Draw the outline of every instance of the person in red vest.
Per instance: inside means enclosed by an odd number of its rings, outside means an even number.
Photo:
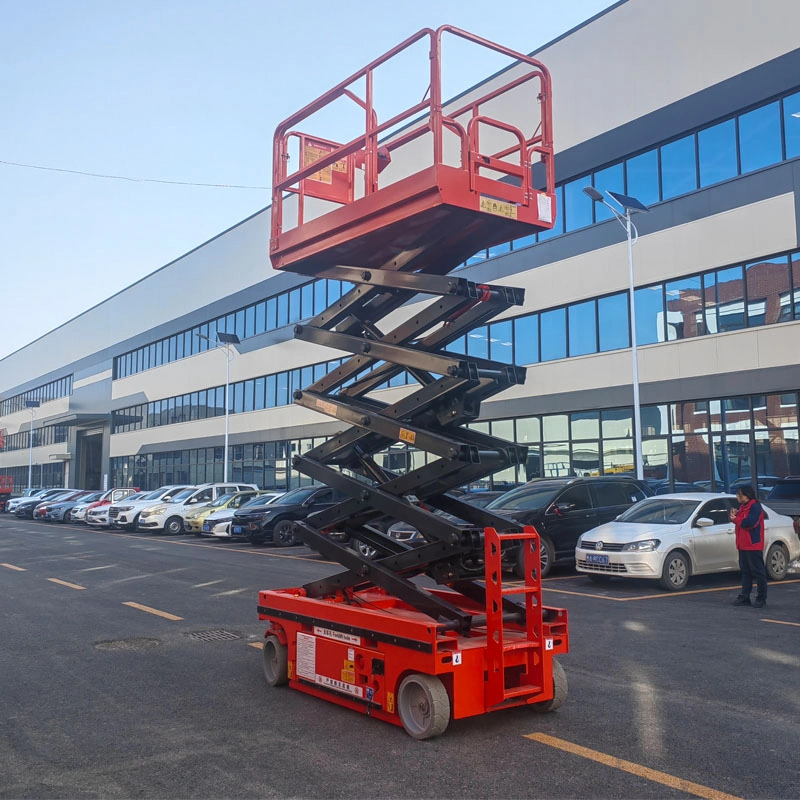
[[[740,504],[738,510],[732,509],[729,517],[735,524],[736,547],[739,552],[739,565],[741,570],[742,584],[741,592],[734,601],[734,605],[752,606],[758,608],[766,606],[767,590],[767,577],[763,554],[765,537],[764,532],[764,514],[761,504],[757,501],[754,488],[750,485],[743,485],[738,488],[737,497]],[[754,578],[757,586],[757,597],[751,604],[750,596]]]

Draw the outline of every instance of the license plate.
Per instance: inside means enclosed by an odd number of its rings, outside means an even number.
[[[232,526],[232,532],[235,534],[240,534],[244,531],[243,530],[241,526]]]
[[[204,532],[209,532],[211,531],[211,527],[209,523],[203,523],[203,524],[202,528]]]
[[[605,565],[609,565],[609,559],[608,555],[602,554],[586,554],[586,560],[588,564]]]

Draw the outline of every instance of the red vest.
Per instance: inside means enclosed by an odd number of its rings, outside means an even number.
[[[759,503],[755,500],[751,500],[740,506],[735,519],[736,546],[738,550],[749,550],[764,551],[764,513]]]

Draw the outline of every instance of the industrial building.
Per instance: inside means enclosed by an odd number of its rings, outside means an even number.
[[[535,477],[633,472],[637,467],[634,385],[639,389],[642,472],[653,482],[727,489],[741,479],[767,486],[772,478],[800,473],[798,414],[800,331],[800,46],[800,5],[792,0],[730,3],[725,0],[624,0],[534,53],[552,73],[557,215],[555,229],[474,254],[457,273],[479,283],[502,283],[526,289],[525,304],[470,334],[455,350],[527,367],[527,381],[483,406],[478,428],[529,447],[528,461],[493,476],[483,485],[502,489]],[[291,469],[291,456],[307,451],[337,430],[337,423],[292,404],[292,393],[336,366],[343,355],[293,339],[293,325],[319,312],[349,289],[346,284],[275,271],[269,263],[270,209],[266,208],[0,361],[0,474],[11,474],[17,487],[32,485],[96,488],[223,480],[225,428],[228,424],[230,480],[286,490],[309,480]],[[606,207],[583,191],[588,187],[633,197],[650,210],[632,215],[638,235],[629,257],[627,233]],[[425,454],[403,444],[384,453],[384,466],[399,472],[419,465]],[[410,391],[408,375],[377,391],[386,400]],[[218,333],[236,334],[239,345],[214,346]],[[630,263],[633,267],[635,324],[630,323]],[[225,410],[226,367],[229,371],[228,414]]]

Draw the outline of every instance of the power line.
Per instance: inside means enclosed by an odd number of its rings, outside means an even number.
[[[260,190],[270,190],[272,187],[205,183],[178,181],[144,178],[139,178],[124,176],[95,173],[75,170],[0,160],[0,164],[40,170],[75,174],[84,176],[133,182],[145,182],[165,184],[237,189]]]

